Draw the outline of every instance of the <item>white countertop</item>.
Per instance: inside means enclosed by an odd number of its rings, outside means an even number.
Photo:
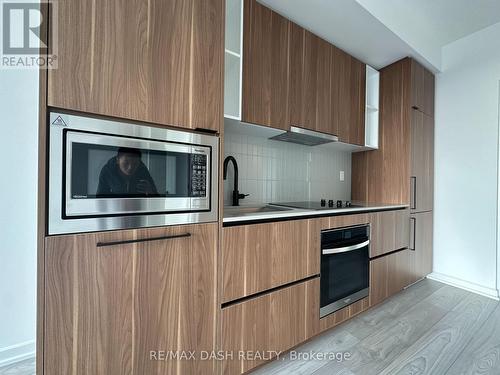
[[[241,223],[259,221],[264,221],[281,220],[289,218],[309,217],[320,216],[333,216],[345,214],[391,210],[404,209],[409,207],[408,205],[400,204],[386,204],[357,202],[351,202],[354,204],[362,207],[336,208],[321,210],[315,210],[292,208],[280,211],[236,213],[237,209],[231,206],[227,207],[228,210],[224,213],[223,223],[230,223],[234,224]],[[251,208],[251,206],[241,206],[242,211]],[[234,211],[230,215],[226,212],[230,210]],[[267,206],[276,207],[275,205],[269,204]],[[261,205],[266,207],[265,203]],[[283,209],[283,207],[279,206],[277,207]]]

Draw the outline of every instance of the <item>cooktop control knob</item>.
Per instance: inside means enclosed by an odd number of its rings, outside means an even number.
[[[345,206],[347,207],[351,207],[352,205],[350,201],[346,201]]]
[[[343,204],[344,203],[340,200],[337,200],[336,204],[337,208],[342,208]]]
[[[321,207],[325,207],[326,205],[326,200],[325,199],[321,199],[321,203],[320,201]]]
[[[333,207],[334,205],[334,201],[333,200],[329,200],[328,203],[328,205],[329,207]]]

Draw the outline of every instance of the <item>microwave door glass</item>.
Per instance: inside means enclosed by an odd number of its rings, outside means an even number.
[[[71,142],[71,172],[70,195],[71,199],[130,198],[186,198],[198,196],[201,186],[207,181],[202,179],[202,174],[195,180],[200,189],[193,191],[192,186],[192,172],[198,172],[198,165],[194,166],[192,161],[194,154],[176,152],[124,147],[87,143]],[[199,155],[205,158],[205,163],[199,162],[200,171],[202,166],[206,168],[206,155]]]

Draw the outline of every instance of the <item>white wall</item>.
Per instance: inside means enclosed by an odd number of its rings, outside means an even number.
[[[36,323],[36,232],[38,121],[38,70],[0,70],[0,164],[1,168],[0,189],[0,366],[17,359],[32,355],[35,349]]]
[[[437,77],[436,90],[435,177],[434,276],[448,282],[491,296],[498,297],[497,270],[498,166],[500,56],[498,45],[500,38],[500,23],[447,45],[443,50],[443,72]]]
[[[311,147],[271,140],[265,137],[240,134],[226,131],[225,135],[224,156],[233,155],[237,161],[239,169],[239,192],[251,195],[240,201],[242,205],[262,204],[262,203],[329,199],[340,200],[350,200],[351,192],[351,153],[337,150],[333,144]],[[224,203],[229,206],[232,202],[233,180],[233,169],[231,165],[228,170],[228,178],[224,183]],[[340,182],[340,171],[344,171],[345,181]]]

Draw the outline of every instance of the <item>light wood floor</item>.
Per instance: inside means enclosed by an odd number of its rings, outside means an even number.
[[[428,280],[424,280],[377,306],[294,350],[291,354],[296,356],[317,353],[350,355],[349,359],[338,361],[315,358],[307,360],[291,359],[289,355],[258,369],[251,375],[284,375],[293,374],[316,375],[376,375],[405,374],[418,375],[429,374],[433,375],[500,374],[500,304],[490,299],[436,282]],[[35,361],[31,359],[17,364],[0,368],[0,375],[34,375]]]
[[[302,374],[313,375],[380,375],[399,374],[418,375],[429,374],[433,375],[500,374],[500,304],[493,300],[446,285],[429,280],[424,280],[393,297],[384,303],[367,311],[296,349],[290,354],[295,355],[294,361],[289,355],[256,370],[252,375]],[[311,353],[349,353],[350,359],[337,361],[317,358],[310,360],[297,360],[298,354]]]

